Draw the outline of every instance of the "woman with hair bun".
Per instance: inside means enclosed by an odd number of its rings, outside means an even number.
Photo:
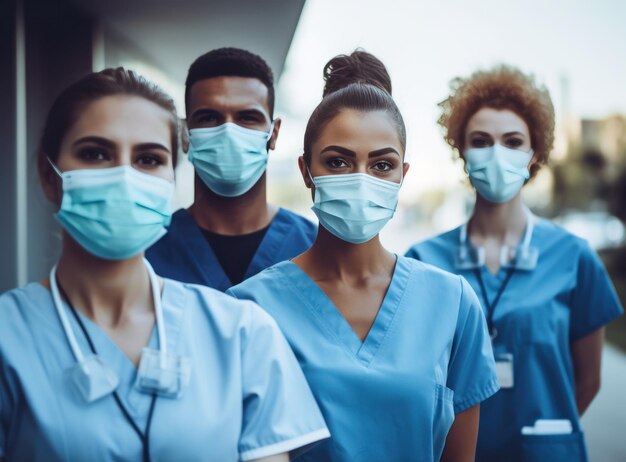
[[[236,300],[210,288],[159,278],[144,257],[144,251],[163,234],[170,220],[175,160],[178,147],[178,119],[172,98],[132,71],[120,68],[88,74],[58,95],[47,117],[38,158],[41,184],[63,228],[61,257],[47,279],[0,295],[0,461],[204,461],[227,462],[243,461],[287,462],[288,453],[328,436],[328,431],[296,359],[274,321],[255,304]]]
[[[476,194],[475,208],[467,224],[413,246],[406,255],[463,276],[481,297],[493,345],[501,390],[481,405],[477,462],[584,462],[587,456],[579,419],[599,390],[603,326],[621,314],[622,309],[602,263],[587,243],[548,221],[535,216],[522,204],[520,190],[547,161],[554,141],[554,110],[548,91],[529,76],[512,67],[500,66],[452,81],[452,94],[441,104],[442,112],[439,122],[445,131],[445,139],[462,158]]]
[[[274,317],[295,352],[330,429],[331,439],[317,446],[299,460],[344,462],[417,461],[474,461],[480,402],[495,393],[498,388],[485,322],[475,293],[463,279],[384,249],[377,234],[395,213],[399,190],[410,165],[404,162],[406,135],[403,119],[391,95],[391,83],[384,65],[368,52],[356,51],[350,55],[333,57],[324,68],[325,95],[308,121],[304,139],[304,153],[298,160],[305,185],[312,190],[313,208],[320,222],[316,241],[308,251],[290,261],[279,263],[228,291],[237,297],[256,301]]]

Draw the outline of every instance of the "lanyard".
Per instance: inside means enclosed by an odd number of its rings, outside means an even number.
[[[153,393],[152,397],[145,430],[143,433],[122,402],[118,393],[115,389],[112,394],[117,406],[123,414],[125,418],[138,436],[142,444],[143,454],[143,462],[151,462],[149,446],[149,436],[157,395]],[[66,300],[74,317],[87,341],[92,354],[97,355],[97,351],[89,334],[84,324],[78,315],[69,298],[61,285],[56,282],[61,293]]]
[[[487,291],[482,276],[480,268],[475,269],[474,272],[479,283],[483,299],[487,313],[487,323],[491,340],[494,340],[498,333],[493,324],[494,312],[501,298],[515,271],[514,267],[508,268],[508,270],[505,278],[492,302],[489,301]]]

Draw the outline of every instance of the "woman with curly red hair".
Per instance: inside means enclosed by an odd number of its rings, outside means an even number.
[[[554,110],[548,91],[531,77],[507,65],[476,72],[468,78],[458,78],[452,81],[450,96],[440,104],[443,111],[438,123],[444,128],[446,142],[463,158],[470,181],[477,193],[475,207],[467,224],[413,246],[407,255],[464,276],[481,298],[491,337],[501,390],[482,404],[477,453],[477,461],[587,461],[587,456],[579,419],[598,392],[600,383],[600,361],[605,325],[621,313],[622,309],[602,263],[587,243],[548,221],[534,216],[524,205],[520,196],[521,189],[547,161],[554,142]]]

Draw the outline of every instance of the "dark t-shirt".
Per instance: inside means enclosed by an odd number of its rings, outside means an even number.
[[[223,235],[214,233],[204,229],[200,229],[216,256],[225,273],[234,286],[243,281],[247,270],[259,246],[269,227],[269,226],[252,233],[239,235]]]

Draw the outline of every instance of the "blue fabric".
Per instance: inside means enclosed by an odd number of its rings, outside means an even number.
[[[511,353],[514,357],[514,387],[500,390],[496,395],[482,404],[477,457],[477,461],[574,462],[587,460],[575,399],[573,367],[570,351],[570,343],[586,336],[620,315],[622,309],[614,289],[600,260],[587,243],[548,221],[540,219],[535,225],[530,245],[540,251],[536,269],[515,272],[500,300],[494,315],[494,325],[498,332],[494,342],[494,354]],[[454,259],[459,243],[459,228],[413,246],[406,255],[462,275],[479,294],[480,287],[473,270],[455,271]],[[543,436],[521,436],[522,426],[532,426],[537,419],[571,419],[575,432],[571,435]],[[484,266],[480,270],[490,301],[494,298],[507,271],[503,268],[494,276]]]
[[[298,461],[416,461],[425,462],[439,460],[454,415],[478,403],[493,394],[498,388],[493,358],[485,321],[475,294],[466,282],[458,277],[404,257],[398,257],[392,280],[370,332],[363,343],[320,287],[293,262],[282,262],[230,289],[228,293],[240,298],[254,300],[274,317],[295,352],[331,432],[331,439],[318,445]]]
[[[164,318],[170,352],[188,356],[192,364],[190,383],[180,399],[157,398],[150,433],[151,460],[224,461],[248,460],[290,450],[318,440],[326,435],[325,424],[296,360],[274,321],[255,304],[235,300],[215,290],[165,279],[162,295]],[[110,395],[87,405],[67,385],[64,373],[75,361],[54,307],[50,292],[40,284],[34,283],[0,296],[0,452],[8,460],[49,461],[85,460],[110,461],[142,461],[141,442]],[[140,392],[133,386],[136,378],[136,367],[97,325],[81,315],[98,353],[116,372],[120,380],[119,395],[139,427],[145,428],[151,396]],[[88,351],[88,345],[74,317],[69,317],[83,351]],[[159,346],[155,330],[149,343],[152,348]]]
[[[187,210],[181,209],[174,214],[167,234],[149,249],[146,254],[156,273],[164,277],[190,283],[205,285],[223,291],[233,285],[223,270],[215,254],[192,217]],[[261,243],[246,272],[245,279],[278,262],[292,258],[306,251],[314,241],[317,233],[317,225],[294,213],[281,208],[272,221]]]

